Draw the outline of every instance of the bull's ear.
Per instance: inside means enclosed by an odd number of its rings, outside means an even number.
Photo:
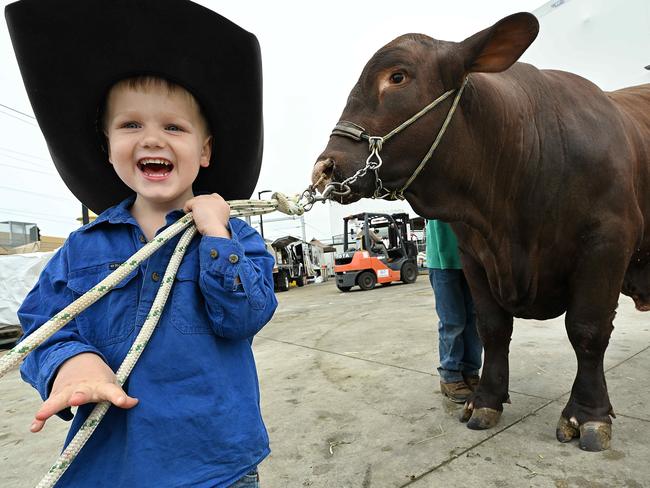
[[[535,16],[529,13],[521,12],[506,17],[496,23],[492,26],[471,36],[460,43],[461,52],[465,60],[465,68],[467,72],[500,72],[506,70],[517,60],[536,38],[539,30],[539,24]]]

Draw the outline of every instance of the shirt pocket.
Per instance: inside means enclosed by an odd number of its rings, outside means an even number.
[[[206,302],[199,286],[200,271],[198,263],[190,261],[182,263],[177,273],[171,293],[171,319],[175,328],[183,334],[214,334],[214,327],[220,328],[223,320],[223,308],[216,304],[211,306],[212,316],[208,314]]]
[[[118,284],[114,286],[112,290],[78,315],[76,321],[80,334],[93,345],[102,346],[122,342],[131,334],[135,327],[137,304],[137,280],[133,280],[138,273],[133,272]],[[72,292],[75,299],[83,295],[117,269],[120,263],[108,263],[71,271],[68,276],[68,287]]]

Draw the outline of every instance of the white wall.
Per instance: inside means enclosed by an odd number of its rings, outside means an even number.
[[[538,38],[522,57],[522,61],[528,62],[540,68],[560,69],[576,73],[592,81],[605,91],[650,82],[650,72],[644,68],[650,64],[650,0],[552,0],[533,11],[540,21],[540,32]]]

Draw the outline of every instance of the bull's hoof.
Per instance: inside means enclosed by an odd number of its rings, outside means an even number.
[[[485,430],[496,426],[501,416],[501,411],[494,409],[483,407],[485,408],[478,408],[473,410],[471,417],[467,423],[467,428],[474,430]]]
[[[606,422],[596,421],[589,421],[579,426],[577,420],[573,417],[569,420],[561,416],[556,429],[556,436],[559,441],[564,443],[570,441],[575,438],[580,438],[579,446],[582,450],[596,452],[609,449],[611,441],[611,424]]]
[[[587,451],[596,452],[606,450],[610,448],[611,438],[611,424],[609,423],[598,421],[588,421],[581,425],[580,426],[580,449]]]
[[[556,428],[556,437],[558,441],[563,443],[570,442],[572,439],[580,436],[579,427],[577,421],[573,417],[570,421],[561,415]]]
[[[460,413],[459,418],[460,422],[465,423],[471,418],[473,410],[473,405],[472,403],[466,402],[463,407]]]

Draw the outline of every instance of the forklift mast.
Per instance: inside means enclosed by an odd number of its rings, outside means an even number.
[[[409,246],[409,233],[408,229],[409,217],[407,213],[386,214],[372,213],[361,213],[359,214],[351,215],[344,218],[343,248],[345,252],[351,251],[352,242],[356,242],[356,234],[354,230],[349,224],[351,221],[355,221],[362,225],[363,234],[365,242],[371,242],[370,233],[372,229],[378,229],[387,228],[388,248],[404,248],[409,256],[413,253],[411,248],[417,246]]]

